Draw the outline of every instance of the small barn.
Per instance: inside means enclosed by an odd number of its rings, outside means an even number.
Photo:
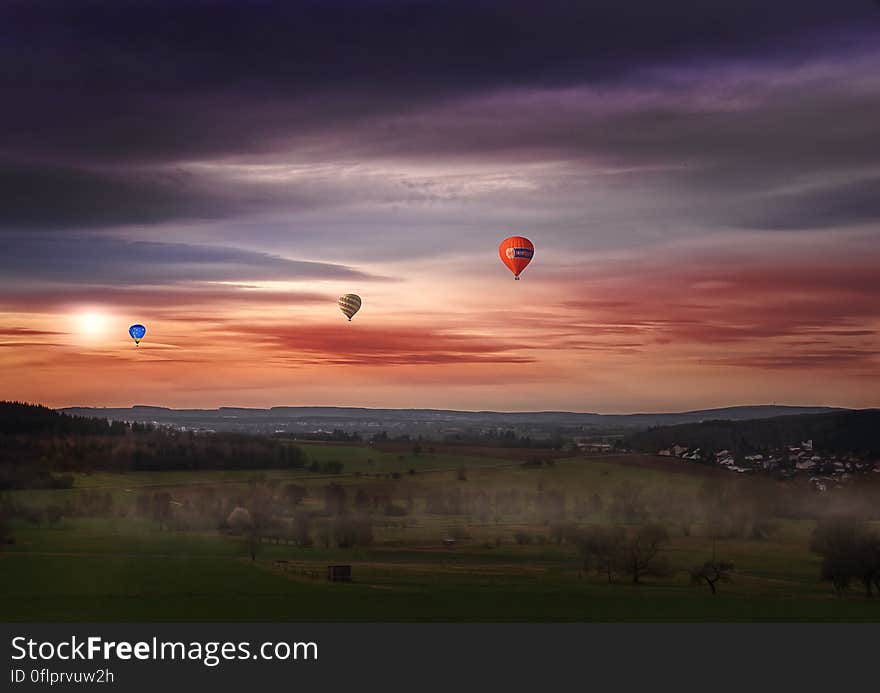
[[[352,578],[352,565],[334,565],[332,566],[328,566],[327,577],[328,581],[333,582],[351,582]]]

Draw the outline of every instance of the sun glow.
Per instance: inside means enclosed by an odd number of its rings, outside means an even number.
[[[77,317],[77,323],[80,334],[89,337],[94,337],[102,335],[107,330],[107,317],[102,314],[94,312],[81,313]]]

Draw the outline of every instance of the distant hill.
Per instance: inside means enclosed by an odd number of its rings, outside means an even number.
[[[654,452],[676,444],[711,451],[727,449],[740,454],[767,451],[812,439],[816,450],[842,453],[851,452],[880,457],[880,409],[868,409],[797,415],[742,421],[728,421],[714,420],[697,423],[657,427],[629,435],[625,443],[630,447],[647,452]]]
[[[92,408],[74,407],[61,410],[70,414],[128,421],[151,422],[196,428],[258,432],[312,430],[318,428],[336,428],[366,432],[385,429],[419,433],[428,433],[456,427],[513,427],[538,430],[563,430],[567,433],[643,429],[655,426],[724,419],[734,421],[799,414],[845,411],[828,407],[807,407],[758,405],[672,413],[605,414],[552,411],[524,412],[471,411],[425,409],[378,409],[343,407],[298,407],[286,406],[263,409],[224,407],[217,409],[172,409],[155,406],[136,406],[128,408]]]

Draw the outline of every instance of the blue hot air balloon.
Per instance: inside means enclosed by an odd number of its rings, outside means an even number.
[[[129,327],[129,334],[138,346],[140,341],[145,335],[146,331],[146,327],[140,324],[135,324]]]

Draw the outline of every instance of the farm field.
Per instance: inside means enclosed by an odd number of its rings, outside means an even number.
[[[880,600],[866,600],[857,589],[839,598],[829,584],[819,581],[820,558],[808,549],[814,521],[775,518],[767,538],[712,538],[704,521],[680,511],[694,503],[709,474],[668,461],[637,456],[567,457],[539,465],[493,455],[378,451],[366,446],[302,445],[310,459],[343,461],[343,474],[327,477],[300,470],[164,472],[78,475],[73,489],[6,492],[6,499],[24,505],[76,503],[81,494],[109,495],[112,510],[91,516],[80,512],[51,523],[14,521],[15,543],[0,549],[0,619],[7,621],[822,621],[880,621]],[[562,517],[569,528],[619,523],[634,531],[645,522],[613,519],[609,501],[625,485],[639,486],[670,535],[661,553],[671,568],[663,575],[645,576],[638,585],[622,574],[612,584],[598,571],[587,570],[577,543],[553,532]],[[289,482],[304,490],[295,512],[312,516],[312,546],[299,545],[281,530],[267,531],[255,546],[239,533],[181,514],[179,520],[160,522],[138,511],[139,496],[167,492],[173,507],[184,509],[211,502],[246,506],[257,493],[278,502]],[[345,490],[349,513],[369,521],[371,540],[341,549],[327,534],[326,489],[330,483]],[[713,552],[736,567],[714,597],[704,584],[693,584],[688,569],[710,559]],[[542,518],[533,505],[546,496],[563,499],[564,513],[552,521]],[[523,508],[481,507],[478,500],[502,493],[523,499]],[[327,565],[352,565],[352,583],[329,583],[325,579]],[[436,498],[464,498],[460,507],[437,512]],[[574,507],[580,498],[593,498],[593,506],[579,515]],[[355,497],[382,498],[379,509],[365,502],[356,510]]]
[[[423,454],[415,455],[410,451],[383,450],[364,445],[314,444],[296,442],[297,446],[306,453],[308,459],[320,463],[341,462],[346,466],[339,475],[316,474],[306,469],[269,469],[256,471],[232,469],[221,470],[136,472],[96,472],[89,474],[74,474],[76,489],[122,489],[131,487],[154,486],[182,487],[189,485],[205,485],[293,479],[314,477],[325,479],[329,476],[353,476],[357,474],[408,473],[411,469],[419,472],[454,469],[462,465],[471,468],[518,464],[515,455],[501,459],[496,455],[462,455],[453,453]],[[534,451],[533,455],[541,455],[541,451]]]

